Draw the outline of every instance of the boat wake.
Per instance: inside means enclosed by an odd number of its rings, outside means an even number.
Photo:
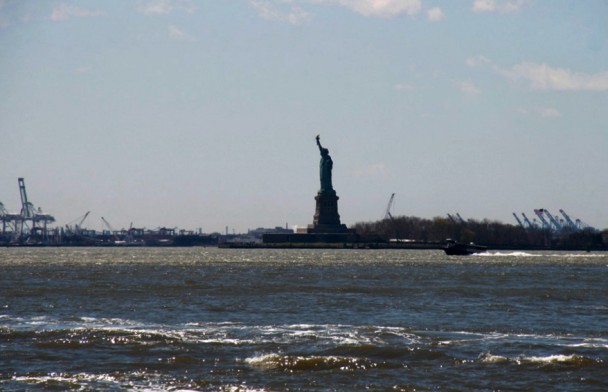
[[[547,253],[545,252],[533,253],[522,251],[490,251],[486,252],[473,254],[474,257],[495,257],[538,258],[546,258],[569,259],[600,259],[604,258],[608,259],[608,253],[573,253],[569,252],[557,253]]]
[[[498,252],[487,252],[474,254],[473,256],[478,257],[539,257],[544,255],[538,254],[534,254],[522,251],[504,252],[496,251]]]

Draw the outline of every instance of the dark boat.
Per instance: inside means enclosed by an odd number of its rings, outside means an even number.
[[[468,244],[459,243],[451,239],[447,239],[445,245],[443,249],[447,255],[469,255],[477,253],[482,253],[486,251],[488,247],[477,245],[472,243]]]

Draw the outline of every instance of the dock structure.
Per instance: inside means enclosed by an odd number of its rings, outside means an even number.
[[[47,240],[50,235],[48,225],[56,221],[52,215],[43,213],[40,208],[35,208],[33,203],[28,200],[24,178],[18,178],[18,183],[21,202],[21,209],[19,213],[10,213],[5,209],[4,205],[0,202],[0,221],[2,225],[2,229],[1,233],[2,241],[15,243],[32,242],[43,242]]]
[[[521,228],[528,230],[535,231],[540,230],[545,230],[556,236],[575,232],[588,231],[597,232],[598,230],[578,219],[574,220],[563,209],[559,209],[561,216],[551,214],[547,208],[540,208],[538,209],[534,209],[534,213],[539,218],[532,221],[527,217],[525,213],[521,214],[523,218],[523,223],[516,213],[512,213]]]
[[[127,230],[114,230],[105,218],[101,218],[107,229],[101,232],[84,228],[84,222],[90,214],[90,210],[74,221],[61,227],[50,227],[55,221],[55,217],[42,211],[41,207],[35,207],[33,203],[29,200],[24,178],[20,177],[18,182],[21,204],[21,210],[17,213],[9,212],[4,204],[0,201],[0,246],[217,246],[220,237],[216,235],[203,235],[202,231],[198,233],[182,230],[177,233],[175,228],[160,228],[153,230],[131,227]]]

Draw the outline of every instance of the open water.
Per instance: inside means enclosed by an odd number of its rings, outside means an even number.
[[[163,391],[445,391],[608,391],[608,253],[546,252],[495,252],[467,257],[448,257],[440,251],[378,250],[234,250],[210,248],[0,248],[0,390]]]

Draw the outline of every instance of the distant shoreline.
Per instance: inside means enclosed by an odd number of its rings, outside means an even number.
[[[231,243],[211,244],[173,245],[175,244],[161,245],[139,244],[84,244],[80,245],[72,244],[1,244],[0,247],[11,248],[86,248],[90,247],[95,248],[187,248],[198,247],[205,248],[214,247],[222,249],[333,249],[402,250],[443,250],[444,243],[429,242],[388,243],[374,242],[332,243],[263,243],[229,242]],[[486,247],[488,251],[571,251],[594,252],[607,252],[608,248],[555,247],[513,246],[490,246]]]

